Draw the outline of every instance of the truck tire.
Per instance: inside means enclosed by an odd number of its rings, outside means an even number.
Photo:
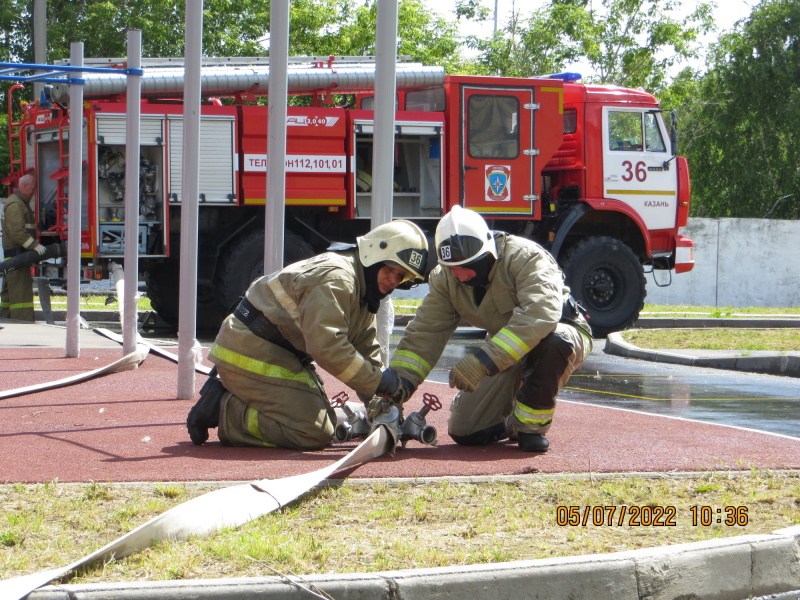
[[[152,309],[158,316],[160,320],[177,329],[179,320],[180,257],[174,256],[152,266],[147,270],[145,278],[146,284],[146,292],[150,300]],[[205,290],[199,289],[197,299],[197,327],[198,331],[204,331],[203,324],[209,322],[222,322],[215,301],[207,285]]]
[[[264,274],[264,247],[265,239],[263,230],[252,230],[232,242],[220,258],[214,280],[214,285],[217,303],[227,315],[239,297],[243,295],[252,281]],[[284,266],[309,257],[314,254],[312,247],[298,235],[288,229],[284,232]]]
[[[589,315],[589,321],[594,337],[601,338],[613,332],[622,330],[632,325],[637,319],[643,307],[646,294],[646,281],[641,264],[633,251],[623,242],[609,236],[596,236],[583,239],[568,250],[562,263],[572,295],[581,302]]]

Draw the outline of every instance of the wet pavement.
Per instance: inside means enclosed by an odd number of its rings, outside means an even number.
[[[603,340],[595,340],[594,350],[582,367],[570,379],[567,386],[560,394],[560,399],[593,405],[621,408],[647,413],[747,428],[800,438],[800,382],[797,378],[658,363],[609,355],[603,349]],[[478,346],[480,339],[452,339],[428,380],[447,383],[450,369],[464,354]],[[392,336],[392,343],[396,344],[400,336]]]
[[[800,383],[796,378],[674,365],[667,365],[606,355],[596,350],[580,371],[571,378],[560,398],[591,404],[628,409],[648,413],[754,429],[800,438]]]

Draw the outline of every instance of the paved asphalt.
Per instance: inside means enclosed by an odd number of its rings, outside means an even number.
[[[177,400],[177,365],[152,353],[137,369],[100,377],[81,384],[0,400],[4,428],[0,436],[0,456],[15,456],[19,447],[28,449],[21,457],[0,464],[0,481],[37,482],[106,480],[110,481],[243,480],[281,477],[306,472],[313,465],[342,457],[356,442],[332,445],[318,452],[297,452],[278,449],[228,448],[218,444],[214,431],[208,444],[198,447],[191,444],[185,430],[185,417],[194,400]],[[551,449],[546,455],[522,453],[510,441],[483,448],[458,447],[447,435],[447,409],[429,415],[428,421],[439,431],[439,446],[431,447],[412,442],[394,457],[385,457],[354,470],[348,477],[484,476],[533,473],[640,472],[700,471],[751,468],[800,469],[800,439],[744,429],[683,420],[678,427],[669,417],[639,413],[616,408],[561,401],[550,433]],[[9,390],[72,376],[112,363],[121,357],[121,346],[91,331],[81,330],[79,358],[64,358],[65,331],[63,327],[5,321],[0,332],[0,389]],[[421,393],[435,394],[447,408],[455,393],[446,385],[428,380],[411,401],[411,410],[421,409]],[[355,394],[322,371],[329,395],[343,391],[355,400]],[[195,385],[197,391],[206,377],[197,375]]]

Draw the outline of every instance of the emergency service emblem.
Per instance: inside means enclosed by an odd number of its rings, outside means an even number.
[[[510,167],[498,165],[490,165],[486,167],[486,181],[487,185],[486,192],[486,201],[509,201],[510,197]]]

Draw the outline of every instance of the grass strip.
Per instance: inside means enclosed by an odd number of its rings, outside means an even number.
[[[362,483],[320,488],[281,511],[265,516],[238,529],[224,530],[211,537],[180,542],[160,542],[133,556],[84,568],[69,579],[70,583],[264,576],[277,572],[298,574],[364,572],[485,563],[614,552],[749,534],[762,534],[800,523],[800,479],[796,473],[751,471],[736,474],[723,472],[671,477],[587,476],[583,478],[535,475],[502,482],[470,483],[448,482]],[[62,566],[84,556],[166,510],[211,489],[203,484],[51,484],[3,486],[0,506],[0,577],[5,578]],[[630,519],[638,513],[640,526]]]
[[[800,352],[800,328],[762,329],[718,328],[704,328],[702,329],[645,329],[625,331],[621,334],[624,340],[640,348],[655,349],[735,350],[741,352],[762,351],[785,352]]]

